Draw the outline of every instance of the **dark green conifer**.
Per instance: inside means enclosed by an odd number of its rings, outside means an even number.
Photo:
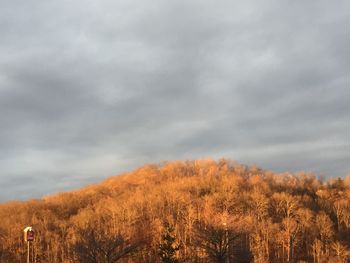
[[[158,254],[163,262],[166,263],[178,263],[179,261],[177,258],[176,253],[179,249],[179,245],[177,244],[176,243],[176,238],[174,232],[174,228],[167,223],[166,223],[164,227],[164,231],[162,235],[162,239],[160,244],[159,246],[159,250]]]

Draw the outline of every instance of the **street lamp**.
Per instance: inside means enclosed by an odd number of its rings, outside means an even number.
[[[30,263],[30,243],[34,241],[35,237],[35,234],[33,228],[30,226],[29,226],[24,229],[24,241],[27,242],[27,263]]]

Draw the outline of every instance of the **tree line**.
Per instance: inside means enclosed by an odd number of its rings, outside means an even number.
[[[27,249],[23,239],[23,229],[30,224],[36,232],[36,237],[31,246],[31,263],[70,263],[81,262],[85,263],[170,262],[231,262],[253,262],[257,263],[276,262],[286,263],[295,262],[337,262],[341,263],[350,262],[350,190],[349,177],[340,178],[324,181],[309,173],[302,172],[294,174],[287,173],[277,174],[253,166],[249,167],[230,160],[221,159],[217,161],[211,160],[177,161],[145,166],[132,172],[111,178],[100,184],[90,186],[80,190],[23,202],[15,201],[0,204],[0,263],[25,262]]]

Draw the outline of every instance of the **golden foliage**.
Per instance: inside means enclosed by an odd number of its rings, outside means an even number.
[[[132,172],[111,178],[97,185],[92,185],[81,190],[24,202],[9,202],[0,205],[0,263],[23,262],[25,258],[26,248],[21,235],[25,226],[30,225],[36,230],[37,237],[33,244],[34,262],[47,262],[51,263],[66,262],[160,262],[159,249],[164,223],[172,224],[179,247],[177,256],[181,262],[257,262],[346,262],[349,258],[350,234],[350,184],[339,178],[325,183],[317,179],[314,175],[305,173],[291,174],[275,174],[255,167],[249,167],[224,159],[218,161],[206,160],[166,162],[156,165],[147,165]]]

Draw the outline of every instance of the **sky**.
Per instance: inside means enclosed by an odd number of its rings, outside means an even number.
[[[101,181],[110,176],[134,169],[147,163],[156,163],[166,160],[180,160],[210,158],[218,159],[222,157],[276,172],[293,172],[304,171],[327,177],[344,176],[350,172],[350,2],[345,0],[331,1],[238,0],[234,1],[182,0],[44,0],[1,0],[0,21],[0,201],[15,199],[39,198],[44,195],[70,190]]]

